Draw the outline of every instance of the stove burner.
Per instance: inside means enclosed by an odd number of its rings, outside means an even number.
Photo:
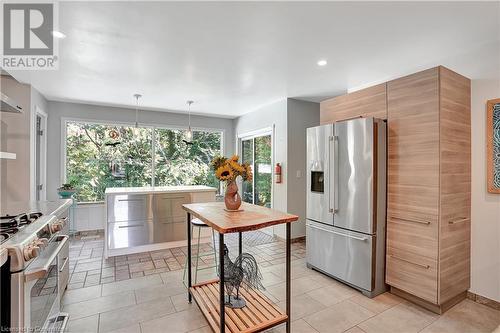
[[[29,224],[33,222],[37,219],[42,216],[42,213],[30,213],[28,214],[21,214],[14,216],[6,215],[0,217],[0,232],[2,233],[13,234],[17,232],[19,228]]]
[[[11,235],[17,233],[19,230],[19,228],[14,226],[4,227],[5,226],[0,226],[0,233],[5,233]]]
[[[10,237],[9,233],[2,233],[4,232],[0,233],[0,244],[9,239]]]

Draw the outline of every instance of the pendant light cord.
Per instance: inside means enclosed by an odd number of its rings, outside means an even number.
[[[138,94],[134,94],[134,96],[136,100],[136,104],[135,121],[135,128],[138,128],[138,101],[140,97],[141,99],[142,95]]]
[[[193,102],[194,101],[190,101],[186,102],[188,103],[188,128],[191,129],[191,125],[190,127],[191,121],[190,123],[191,119],[191,105]]]

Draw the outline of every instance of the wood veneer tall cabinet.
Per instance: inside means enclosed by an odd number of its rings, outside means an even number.
[[[388,143],[388,203],[386,281],[391,287],[392,292],[419,304],[440,314],[465,297],[470,284],[470,219],[471,193],[470,110],[470,80],[446,68],[440,66],[388,82],[387,87]]]
[[[387,116],[386,82],[378,85],[367,88],[354,92],[325,100],[320,103],[320,124],[326,124],[343,120],[361,117],[372,117],[386,120]]]

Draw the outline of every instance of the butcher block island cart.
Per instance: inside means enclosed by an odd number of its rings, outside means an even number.
[[[191,231],[190,222],[192,217],[198,218],[219,233],[219,252],[218,257],[219,261],[220,279],[209,281],[192,286],[191,269],[188,269],[188,299],[190,303],[193,297],[210,325],[215,332],[259,332],[286,322],[286,333],[290,332],[291,287],[290,282],[291,268],[290,263],[291,223],[298,220],[298,216],[284,213],[264,207],[244,203],[239,211],[226,211],[224,202],[210,202],[208,203],[200,203],[184,204],[183,207],[187,214],[188,250],[188,267],[191,267]],[[251,289],[247,290],[241,289],[241,293],[246,302],[246,306],[240,309],[232,309],[224,305],[224,235],[230,233],[239,233],[239,252],[242,253],[242,233],[284,223],[286,226],[286,312],[284,312],[259,291]]]

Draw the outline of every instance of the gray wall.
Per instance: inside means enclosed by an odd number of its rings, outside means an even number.
[[[274,164],[278,163],[282,164],[282,184],[273,184],[273,208],[282,211],[298,215],[300,218],[299,222],[292,224],[292,238],[305,236],[306,178],[305,174],[306,158],[306,128],[319,125],[319,103],[306,102],[293,99],[283,99],[237,118],[235,122],[235,132],[236,136],[268,127],[274,127]],[[277,226],[273,228],[273,232],[280,237],[285,238],[285,230],[283,226]],[[299,177],[296,176],[299,171]]]
[[[43,112],[48,113],[48,102],[44,96],[37,90],[35,88],[31,87],[31,108],[32,112],[35,112],[35,106],[38,106]]]
[[[47,199],[49,200],[57,198],[57,189],[60,185],[62,181],[61,166],[61,159],[63,155],[63,144],[61,134],[63,118],[76,119],[94,121],[108,121],[133,124],[135,121],[135,110],[133,109],[111,107],[71,103],[50,101],[48,105],[48,135],[47,139],[48,143],[47,168]],[[192,115],[191,120],[192,128],[219,129],[224,130],[224,153],[226,156],[234,153],[234,143],[233,120],[222,118],[198,116]],[[139,123],[145,125],[149,125],[181,127],[187,127],[188,118],[187,114],[183,114],[170,112],[148,111],[139,111]]]
[[[294,214],[300,217],[299,222],[292,224],[292,236],[295,237],[305,236],[306,230],[305,226],[306,210],[306,195],[307,191],[306,186],[306,154],[307,150],[306,133],[306,128],[320,125],[320,110],[319,103],[307,102],[294,99],[287,99],[288,128],[288,162],[288,194],[287,199],[288,213]]]
[[[272,200],[273,208],[285,212],[287,211],[287,157],[287,105],[286,99],[268,105],[237,118],[234,125],[235,137],[233,140],[237,141],[237,136],[274,126],[274,143],[273,158],[274,164],[279,163],[282,165],[282,178],[283,180],[281,184],[274,184],[274,190],[272,194]]]

